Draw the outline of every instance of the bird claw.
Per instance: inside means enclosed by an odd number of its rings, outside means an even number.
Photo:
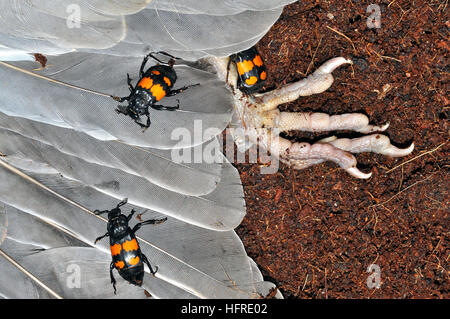
[[[338,56],[326,62],[313,73],[306,78],[265,93],[248,96],[237,89],[237,74],[234,68],[228,69],[228,58],[212,58],[208,61],[216,68],[218,76],[223,80],[228,79],[227,84],[233,94],[235,124],[234,127],[239,129],[231,130],[241,134],[233,136],[237,144],[256,144],[267,151],[273,156],[297,169],[305,168],[326,161],[333,161],[354,177],[366,179],[370,177],[372,173],[363,173],[356,166],[356,158],[350,153],[372,152],[394,157],[406,156],[414,150],[414,143],[405,149],[399,149],[391,144],[389,138],[376,132],[383,132],[389,127],[389,123],[379,126],[370,125],[368,117],[364,114],[356,113],[336,115],[330,115],[323,113],[303,113],[281,112],[277,109],[278,105],[294,101],[301,96],[307,96],[320,93],[328,89],[334,81],[332,73],[336,68],[345,64],[352,64],[352,61]],[[279,136],[279,132],[285,132],[291,130],[318,132],[341,130],[351,130],[356,132],[370,135],[352,139],[339,139],[335,138],[324,139],[314,144],[302,143],[294,143]]]

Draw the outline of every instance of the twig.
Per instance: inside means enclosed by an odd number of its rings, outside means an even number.
[[[323,37],[321,37],[314,53],[313,54],[310,64],[309,64],[307,69],[306,74],[308,74],[313,63],[317,53],[322,41]]]
[[[383,205],[389,202],[393,199],[397,197],[397,196],[411,188],[420,183],[424,182],[429,179],[440,171],[441,170],[438,170],[430,175],[424,179],[416,182],[397,193],[386,201],[379,204],[377,204],[369,206],[369,208],[376,207]]]
[[[437,200],[433,198],[426,195],[424,196],[428,198],[428,199],[433,201],[442,206],[446,205],[444,203]]]
[[[391,1],[387,7],[389,8],[392,4],[396,2],[396,0],[392,0],[394,1]]]
[[[398,189],[398,191],[400,191],[403,185],[404,169],[402,166],[401,173],[401,178],[400,183]]]
[[[402,61],[398,59],[393,57],[387,56],[382,55],[376,51],[370,48],[370,44],[369,43],[366,47],[367,50],[370,51],[369,54],[372,52],[380,59],[382,60],[384,59],[388,59],[396,61],[400,63],[402,62]]]
[[[231,283],[233,287],[229,287],[230,289],[234,289],[248,294],[247,291],[244,290],[237,286],[236,282],[233,280],[231,278],[226,270],[223,265],[219,262],[219,264],[222,268],[226,276],[228,281],[231,282]],[[253,294],[249,294],[252,298],[253,300]]]
[[[304,291],[305,287],[307,283],[307,280],[309,275],[307,273],[305,279],[302,289],[302,291]]]
[[[101,96],[113,98],[115,100],[119,98],[112,95],[80,87],[67,83],[47,77],[24,69],[11,64],[5,63],[7,62],[0,61],[0,65],[2,65],[9,68],[23,73],[29,75],[48,81],[57,84],[78,90],[94,94]]]
[[[355,55],[357,54],[357,51],[353,42],[349,37],[337,30],[328,26],[325,26],[329,29],[338,34],[342,36],[350,42],[353,48]]]
[[[425,152],[417,156],[402,163],[387,171],[386,170],[386,174],[389,173],[394,170],[402,166],[419,158],[427,154],[430,154],[436,151],[440,148],[448,143],[448,141],[441,144],[432,150],[428,151]]]
[[[390,59],[396,61],[400,63],[402,62],[401,60],[393,57],[388,56],[380,55],[381,58],[386,59]]]

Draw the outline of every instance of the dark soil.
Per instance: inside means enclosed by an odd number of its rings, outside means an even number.
[[[366,11],[369,1],[332,1],[303,1],[287,6],[279,20],[257,46],[270,72],[266,90],[303,78],[329,58],[340,56],[353,58],[354,66],[342,66],[334,72],[335,82],[327,92],[298,100],[279,108],[283,111],[317,111],[335,114],[362,112],[369,116],[372,124],[391,123],[386,133],[395,145],[405,147],[414,141],[416,149],[409,157],[395,159],[369,153],[355,154],[360,170],[374,173],[369,180],[357,180],[330,162],[299,171],[282,164],[277,174],[262,175],[258,164],[237,164],[243,182],[248,214],[237,230],[249,254],[259,266],[266,278],[277,284],[285,298],[449,298],[449,181],[449,125],[449,14],[448,1],[375,1],[381,8],[381,29],[368,28],[366,22],[369,15]],[[366,269],[372,264],[379,265],[381,272],[381,288],[369,288],[366,281],[371,274]],[[318,134],[291,132],[286,135],[292,139],[312,142],[320,138],[338,133]]]

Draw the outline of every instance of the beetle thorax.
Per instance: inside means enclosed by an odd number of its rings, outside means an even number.
[[[121,237],[127,233],[128,225],[128,221],[125,215],[120,214],[120,215],[112,217],[108,222],[107,226],[108,232],[112,237]]]
[[[136,114],[141,115],[145,115],[147,112],[149,103],[153,103],[152,98],[152,97],[147,91],[143,89],[137,88],[134,97],[130,102],[129,106]]]

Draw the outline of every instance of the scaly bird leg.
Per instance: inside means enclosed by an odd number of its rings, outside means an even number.
[[[350,138],[341,138],[339,139],[334,136],[319,141],[318,143],[328,143],[342,150],[353,153],[371,152],[392,157],[400,157],[408,155],[414,150],[414,144],[411,144],[407,149],[401,149],[396,147],[391,144],[389,139],[387,136],[379,134],[373,134],[371,135],[365,136],[358,138],[348,139]],[[292,160],[288,163],[297,169],[301,169],[324,162],[326,159],[310,159],[306,160]]]
[[[308,96],[321,93],[327,90],[332,84],[334,80],[332,73],[335,69],[344,64],[352,64],[352,61],[341,57],[337,57],[327,61],[314,72],[306,78],[301,80],[284,86],[275,90],[255,96],[255,101],[258,105],[260,111],[267,111],[276,109],[278,105],[294,101],[301,96]]]
[[[380,134],[375,134],[353,139],[338,139],[334,138],[320,141],[314,144],[302,143],[294,143],[286,139],[279,137],[279,132],[294,130],[316,132],[342,130],[350,130],[366,134],[385,131],[388,127],[388,123],[381,126],[370,125],[366,115],[357,113],[337,115],[330,115],[323,113],[303,113],[281,112],[276,108],[281,104],[291,102],[302,96],[306,96],[320,93],[328,89],[332,84],[334,80],[331,73],[341,65],[353,63],[349,60],[339,57],[327,61],[314,72],[306,78],[269,92],[252,96],[246,95],[237,89],[237,74],[235,68],[229,68],[229,58],[212,58],[208,61],[216,68],[218,76],[223,80],[228,79],[228,84],[234,97],[234,120],[233,127],[237,128],[242,127],[245,133],[245,137],[250,143],[257,144],[282,161],[297,169],[303,168],[326,161],[333,161],[353,176],[360,178],[369,178],[372,174],[365,174],[356,168],[356,158],[350,153],[373,152],[393,157],[406,156],[414,150],[414,143],[405,149],[399,149],[391,144],[388,137]],[[236,142],[246,146],[242,136],[235,136]]]

